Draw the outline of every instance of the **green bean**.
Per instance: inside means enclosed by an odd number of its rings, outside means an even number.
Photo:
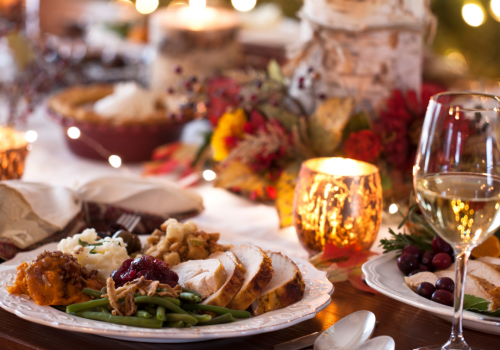
[[[96,298],[101,298],[102,295],[107,294],[105,293],[100,291],[94,290],[88,288],[84,288],[82,291],[82,293],[93,297]]]
[[[189,311],[198,310],[202,310],[212,312],[219,315],[231,314],[233,317],[238,318],[248,318],[251,316],[250,312],[245,311],[233,310],[221,307],[211,305],[197,304],[185,304],[181,307],[185,310]]]
[[[160,297],[171,302],[178,306],[182,306],[180,305],[182,304],[180,300],[175,298],[169,297],[163,296],[165,297]]]
[[[157,307],[157,309],[156,317],[159,321],[163,321],[162,322],[166,320],[165,315],[165,307],[160,305],[160,306]]]
[[[66,308],[66,312],[68,313],[77,312],[82,310],[95,308],[103,306],[108,306],[109,304],[109,299],[107,298],[103,298],[101,299],[91,300],[91,301],[80,303],[68,305]]]
[[[196,325],[199,321],[194,317],[190,315],[170,313],[165,315],[167,323],[168,322],[173,322],[182,321],[186,324],[192,325]]]
[[[185,325],[183,321],[178,321],[176,322],[168,322],[164,324],[168,327],[177,328],[183,328]]]
[[[104,286],[101,290],[102,293],[107,293],[107,286]]]
[[[183,292],[179,294],[179,299],[180,299],[192,302],[199,303],[201,302],[201,298],[191,293]]]
[[[136,312],[136,316],[142,318],[148,319],[152,318],[152,315],[148,312],[144,310],[140,310]]]
[[[151,307],[147,305],[143,308],[152,315],[156,315],[157,311],[157,310],[155,307]]]
[[[111,314],[111,313],[107,307],[102,306],[97,308],[99,312],[101,312]]]
[[[186,314],[187,314],[187,312],[168,300],[164,299],[160,297],[153,297],[142,296],[134,298],[135,303],[137,304],[147,303],[145,304],[152,303],[158,305],[164,306],[167,309],[175,313]]]
[[[203,315],[196,314],[192,312],[188,312],[188,314],[195,318],[200,322],[206,322],[212,319],[212,316],[207,314],[203,314]]]
[[[236,322],[236,321],[230,313],[217,317],[205,322],[199,322],[198,324],[199,326],[212,325],[223,324],[225,323]]]
[[[85,318],[90,319],[117,324],[148,328],[161,328],[163,323],[155,319],[147,319],[139,317],[123,316],[116,316],[109,314],[99,312],[82,311],[78,312],[75,312],[74,315]]]
[[[201,295],[197,292],[193,290],[186,288],[182,287],[182,292],[190,293],[195,295],[201,298]]]

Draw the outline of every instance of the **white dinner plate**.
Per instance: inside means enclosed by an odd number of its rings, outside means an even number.
[[[396,252],[391,252],[377,257],[367,262],[361,267],[368,285],[379,292],[389,297],[418,308],[428,311],[441,318],[451,322],[453,314],[453,308],[432,301],[420,296],[409,288],[404,280],[404,276],[399,270],[397,266]],[[464,311],[463,316],[463,326],[467,328],[473,329],[489,333],[500,334],[500,318],[495,318],[468,311]],[[481,318],[497,319],[499,321],[494,321],[482,320]]]
[[[52,243],[32,251],[18,254],[15,258],[0,265],[0,307],[24,319],[54,328],[77,332],[89,333],[107,337],[132,341],[163,343],[172,343],[195,342],[213,339],[238,337],[259,334],[286,328],[313,317],[330,303],[334,287],[326,278],[326,273],[318,270],[306,260],[298,258],[292,258],[301,271],[306,286],[304,297],[298,302],[285,308],[266,313],[262,315],[227,324],[179,329],[173,328],[151,329],[120,325],[85,319],[67,314],[49,306],[39,306],[26,295],[12,295],[7,292],[6,287],[14,283],[17,266],[23,262],[32,260],[45,250],[57,250],[57,243]]]

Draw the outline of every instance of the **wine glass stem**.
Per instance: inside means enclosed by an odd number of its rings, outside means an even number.
[[[469,350],[470,348],[463,338],[462,323],[463,303],[465,287],[465,281],[467,269],[467,262],[471,253],[471,248],[465,248],[464,250],[456,249],[455,252],[455,281],[454,304],[454,310],[452,330],[449,341],[441,348],[448,350],[463,350]]]

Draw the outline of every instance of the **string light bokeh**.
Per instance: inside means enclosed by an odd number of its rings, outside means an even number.
[[[145,15],[153,13],[158,7],[159,5],[159,0],[136,0],[136,4],[135,5],[138,12]]]
[[[472,3],[467,3],[469,4],[465,4],[462,8],[462,16],[465,22],[469,25],[473,27],[477,27],[483,24],[485,19],[485,12],[481,5],[480,4]]]
[[[246,12],[251,10],[256,6],[257,2],[257,0],[231,0],[231,2],[234,8],[238,11],[242,12]]]

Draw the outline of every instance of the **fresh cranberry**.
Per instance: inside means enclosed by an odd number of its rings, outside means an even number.
[[[432,265],[432,261],[434,257],[434,254],[428,251],[425,251],[422,256],[421,261],[421,265],[425,265],[426,266],[430,269],[432,270],[434,266]]]
[[[414,245],[411,244],[404,246],[402,254],[408,254],[413,255],[419,259],[421,258],[422,254],[422,253],[418,247]]]
[[[161,283],[169,284],[171,287],[175,287],[178,283],[178,275],[170,269],[169,265],[163,261],[154,258],[150,256],[143,256],[138,259],[128,259],[123,262],[119,269],[115,270],[111,275],[117,288],[124,285],[124,284],[137,278],[143,277],[147,280],[158,281]]]
[[[442,253],[446,253],[450,255],[451,256],[453,255],[453,251],[452,247],[441,238],[439,236],[435,236],[433,239],[432,244],[432,249],[434,254]]]

